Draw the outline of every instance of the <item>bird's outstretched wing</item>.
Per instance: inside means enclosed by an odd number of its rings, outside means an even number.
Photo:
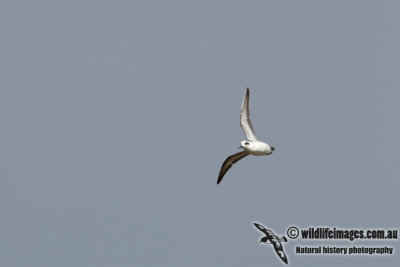
[[[222,165],[218,178],[217,184],[219,184],[223,178],[225,174],[232,166],[234,164],[241,159],[245,157],[250,154],[246,151],[242,151],[228,157],[224,162]]]
[[[263,226],[257,223],[254,223],[254,225],[257,229],[261,231],[267,235],[267,234],[269,235],[270,233],[266,231],[270,231],[271,230],[267,229]]]
[[[240,115],[240,123],[241,127],[243,130],[249,141],[256,141],[258,140],[256,136],[250,119],[249,106],[249,88],[247,88],[242,104]]]
[[[280,258],[281,260],[287,264],[288,264],[288,260],[286,255],[283,250],[283,248],[280,242],[276,242],[278,243],[273,243],[274,248],[277,254]]]

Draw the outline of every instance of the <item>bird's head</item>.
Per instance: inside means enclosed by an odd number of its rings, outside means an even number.
[[[244,149],[250,146],[250,142],[246,140],[245,141],[241,141],[241,146],[240,144],[239,148],[244,148]]]
[[[264,237],[262,237],[259,242],[261,243],[265,243],[268,242],[268,237],[266,236]]]

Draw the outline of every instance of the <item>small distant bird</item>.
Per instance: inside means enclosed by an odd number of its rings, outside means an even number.
[[[281,242],[287,242],[287,238],[284,236],[280,238],[275,235],[272,231],[257,223],[254,223],[255,227],[266,235],[265,237],[261,238],[260,243],[263,242],[263,243],[272,244],[276,252],[282,261],[288,264],[288,260],[283,250],[283,246],[282,246]],[[269,242],[269,243],[266,242],[270,241]]]
[[[240,117],[240,123],[241,127],[246,135],[248,140],[244,141],[241,141],[241,146],[238,148],[243,148],[244,150],[228,157],[223,163],[218,177],[217,184],[219,184],[223,178],[225,174],[236,162],[250,154],[255,155],[270,155],[275,149],[275,148],[264,142],[258,140],[253,129],[252,124],[250,119],[249,106],[249,88],[247,88],[242,104],[241,108]]]

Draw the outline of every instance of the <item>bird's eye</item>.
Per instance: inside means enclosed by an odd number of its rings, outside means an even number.
[[[249,145],[249,142],[245,142],[245,145]]]

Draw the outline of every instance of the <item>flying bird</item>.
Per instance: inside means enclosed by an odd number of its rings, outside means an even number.
[[[261,238],[260,242],[267,243],[269,240],[268,244],[272,244],[277,254],[280,258],[281,260],[287,264],[288,264],[288,260],[283,250],[283,246],[282,246],[281,242],[287,242],[287,238],[283,236],[282,238],[277,237],[272,231],[257,223],[254,223],[255,227],[259,230],[263,232],[266,236]]]
[[[250,154],[255,155],[270,155],[275,149],[274,147],[264,142],[258,140],[253,129],[252,124],[250,119],[249,106],[249,88],[247,88],[242,104],[241,108],[240,117],[240,124],[248,140],[241,141],[241,146],[238,148],[243,148],[243,151],[239,152],[228,157],[223,163],[218,177],[217,184],[219,184],[223,178],[225,174],[236,162]]]

